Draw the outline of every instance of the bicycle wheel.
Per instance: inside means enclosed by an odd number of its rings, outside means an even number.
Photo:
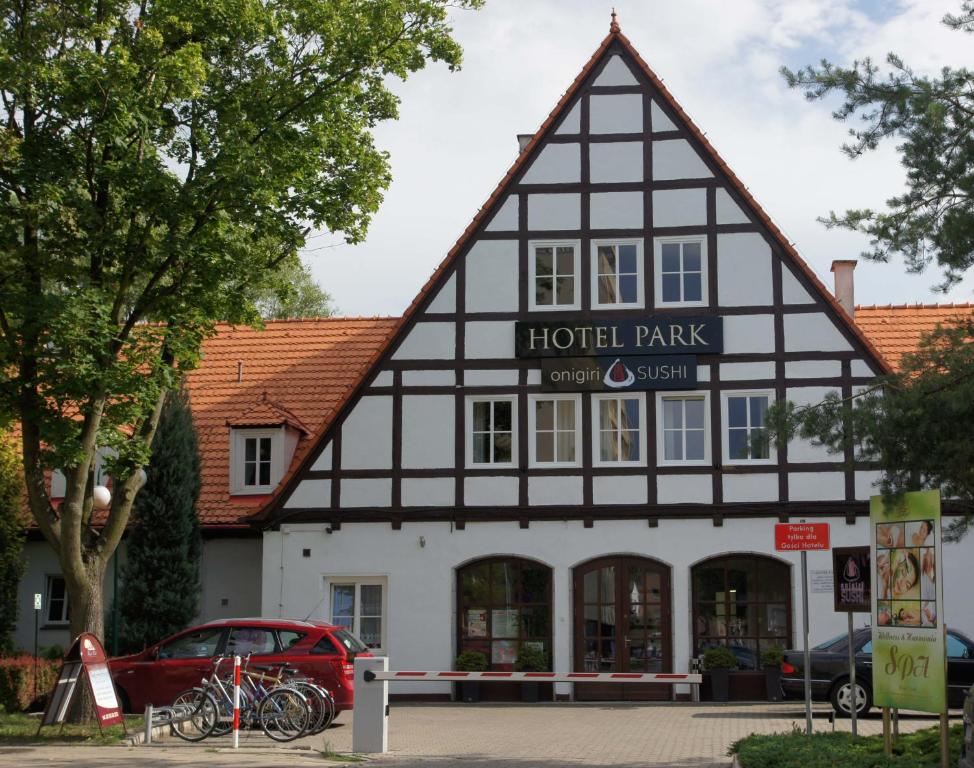
[[[276,741],[285,742],[298,738],[306,732],[309,725],[311,712],[306,697],[296,690],[282,687],[271,691],[261,702],[258,709],[257,719],[265,734]]]
[[[302,693],[307,699],[310,711],[310,717],[307,731],[310,736],[320,733],[326,729],[330,723],[333,712],[333,706],[331,706],[330,696],[325,689],[313,683],[306,681],[297,681],[288,683],[287,687],[291,687]]]
[[[211,735],[219,719],[219,708],[213,696],[208,692],[198,687],[181,692],[175,699],[172,706],[176,707],[187,706],[192,707],[188,715],[184,715],[171,723],[171,729],[177,736],[187,741],[194,742],[200,741]]]
[[[233,707],[232,698],[233,683],[232,678],[222,681],[227,692],[221,693],[219,698],[221,712],[221,716],[214,728],[212,735],[217,737],[229,734],[232,730]],[[246,730],[253,715],[253,695],[247,688],[241,687],[240,694],[240,730]]]

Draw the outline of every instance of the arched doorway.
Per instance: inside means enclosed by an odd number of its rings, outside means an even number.
[[[498,556],[476,560],[457,568],[457,652],[472,650],[481,652],[486,656],[490,671],[513,671],[522,647],[530,646],[543,652],[550,670],[553,661],[552,624],[552,572],[550,567],[536,561],[512,556]],[[481,694],[485,700],[516,701],[520,695],[520,685],[513,683],[492,682],[481,687]],[[552,698],[552,684],[543,684],[541,691],[542,700]]]
[[[670,568],[661,562],[648,558],[630,555],[619,555],[599,558],[577,566],[573,572],[574,624],[574,670],[590,672],[671,672],[672,665]],[[671,686],[647,684],[591,684],[575,686],[576,700],[664,700],[671,698]]]

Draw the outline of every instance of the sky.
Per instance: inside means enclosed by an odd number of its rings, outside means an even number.
[[[827,59],[843,66],[867,55],[880,60],[895,51],[918,73],[935,74],[944,66],[974,66],[974,38],[941,25],[943,14],[959,10],[959,0],[732,0],[615,0],[622,31],[824,283],[832,287],[831,260],[855,258],[868,246],[864,235],[826,229],[816,218],[849,208],[882,208],[885,200],[903,190],[904,176],[892,141],[854,162],[839,151],[850,127],[831,118],[838,100],[807,103],[800,92],[788,89],[778,71],[782,64],[793,68]],[[313,232],[302,255],[319,284],[332,295],[338,315],[401,315],[518,156],[516,134],[536,131],[608,32],[611,0],[488,0],[481,11],[453,10],[454,35],[464,48],[464,66],[456,73],[434,64],[391,87],[401,100],[400,119],[380,125],[374,133],[379,147],[390,153],[393,181],[363,243],[351,247],[337,233]],[[936,266],[918,275],[907,274],[902,260],[880,265],[860,259],[855,275],[857,304],[965,302],[974,300],[974,275],[945,294],[934,289],[942,277]]]

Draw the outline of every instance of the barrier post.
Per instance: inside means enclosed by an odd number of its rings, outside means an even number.
[[[376,673],[388,671],[389,661],[387,657],[369,657],[357,656],[354,661],[354,705],[352,750],[356,753],[386,753],[388,749],[388,682],[384,680],[366,681],[366,672]]]
[[[144,716],[144,744],[148,745],[152,743],[152,734],[153,706],[151,703],[146,705]]]
[[[240,691],[241,657],[235,654],[234,659],[233,688],[234,686],[233,699],[233,748],[237,749],[239,745],[240,707]]]

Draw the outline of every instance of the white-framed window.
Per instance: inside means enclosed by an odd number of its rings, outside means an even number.
[[[556,395],[543,394],[529,396],[528,424],[530,439],[529,460],[531,466],[546,468],[579,466],[581,457],[581,395]]]
[[[710,463],[710,431],[709,394],[704,392],[686,393],[657,393],[657,417],[658,421],[657,440],[658,461],[659,465],[705,465]]]
[[[774,399],[774,393],[768,390],[762,391],[726,391],[722,393],[722,414],[725,430],[723,444],[724,463],[773,463],[776,459],[776,451],[766,438],[765,427],[765,418],[767,410]]]
[[[268,429],[231,429],[231,493],[240,495],[269,493],[274,489],[283,475],[283,428],[272,428]]]
[[[563,310],[580,309],[580,241],[530,241],[529,246],[530,283],[529,309],[534,310]]]
[[[68,624],[70,617],[65,578],[61,575],[47,575],[46,580],[46,600],[45,615],[47,624]]]
[[[623,394],[596,394],[592,396],[593,440],[593,463],[597,466],[644,466],[646,450],[646,426],[645,399],[643,393]]]
[[[659,238],[654,241],[655,306],[677,307],[707,306],[708,302],[708,263],[706,241],[706,237],[677,237],[673,238]]]
[[[593,308],[640,308],[644,306],[643,269],[644,260],[642,240],[592,240],[592,263],[591,276],[592,304]]]
[[[384,653],[387,648],[387,633],[386,618],[388,614],[387,593],[387,577],[361,577],[325,576],[325,587],[328,598],[328,620],[332,624],[345,627],[363,642],[374,652]]]
[[[467,398],[467,467],[508,468],[515,466],[517,454],[517,418],[516,398],[512,396],[498,397],[477,396]]]

